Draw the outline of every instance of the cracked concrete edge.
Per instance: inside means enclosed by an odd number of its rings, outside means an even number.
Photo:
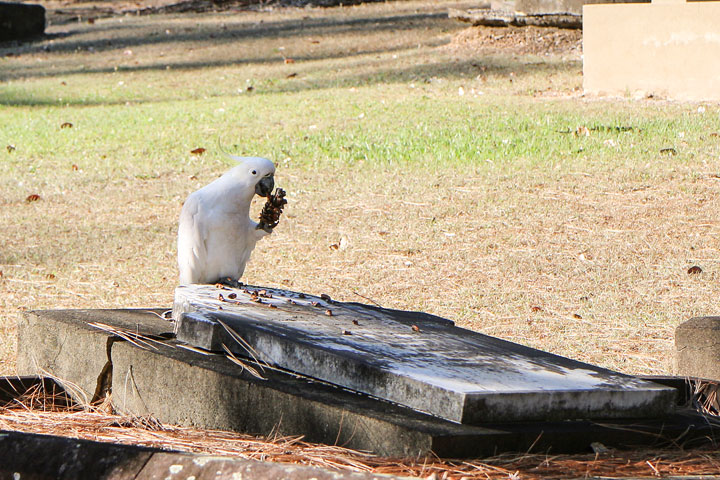
[[[169,321],[162,320],[156,315],[148,315],[148,311],[156,314],[161,310],[155,309],[131,309],[127,310],[59,310],[31,311],[25,312],[18,322],[16,370],[18,375],[41,375],[52,378],[59,382],[78,403],[89,404],[99,400],[106,394],[111,383],[112,368],[110,354],[113,343],[122,339],[92,326],[105,317],[112,317],[113,326],[133,331],[141,331],[148,335],[161,335],[173,329]]]
[[[107,351],[107,341],[109,335],[102,336],[102,342],[92,329],[68,324],[59,329],[56,324],[46,322],[40,319],[36,312],[26,312],[18,323],[18,338],[17,371],[18,375],[43,375],[54,379],[60,383],[77,403],[89,404],[97,390],[99,376],[108,362]]]

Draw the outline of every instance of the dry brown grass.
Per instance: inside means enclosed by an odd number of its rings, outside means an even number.
[[[715,312],[718,297],[718,179],[711,176],[658,178],[650,182],[613,184],[593,176],[572,173],[546,179],[529,172],[525,177],[463,176],[426,172],[406,173],[383,171],[380,177],[397,178],[392,185],[352,171],[312,174],[288,168],[279,171],[278,183],[291,192],[287,213],[274,235],[259,244],[244,279],[249,282],[329,295],[339,300],[362,301],[365,296],[387,307],[421,310],[451,318],[464,327],[625,372],[654,374],[672,371],[673,327],[690,317]],[[19,219],[26,218],[23,229],[6,225],[3,245],[14,245],[12,261],[3,265],[0,283],[0,307],[4,313],[2,371],[13,372],[14,325],[22,310],[48,308],[169,307],[176,278],[174,255],[175,224],[183,197],[193,182],[179,176],[107,186],[102,196],[110,201],[98,201],[93,186],[71,193],[50,195],[38,202],[6,205]],[[687,274],[688,267],[698,264],[704,269],[700,275]],[[133,199],[125,198],[128,187],[136,194]],[[344,236],[343,249],[333,249]],[[162,190],[167,199],[155,197]]]
[[[299,194],[289,210],[294,217],[284,223],[286,236],[276,235],[261,247],[247,277],[311,292],[324,292],[343,300],[361,300],[352,291],[388,307],[422,310],[454,319],[462,326],[610,368],[633,373],[669,373],[672,369],[673,327],[690,317],[716,311],[718,295],[718,186],[720,180],[712,176],[656,178],[647,183],[607,181],[595,175],[565,174],[546,178],[539,171],[511,177],[476,176],[466,171],[462,178],[428,172],[418,175],[406,175],[390,190],[372,180],[332,179],[342,184],[342,193],[329,199],[322,192]],[[347,250],[329,249],[344,236],[349,241]],[[705,270],[699,275],[687,274],[688,267],[697,264]]]

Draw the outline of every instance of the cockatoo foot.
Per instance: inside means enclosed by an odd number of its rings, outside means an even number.
[[[228,277],[221,279],[215,283],[222,285],[237,289],[240,289],[244,287],[244,284],[238,280],[235,280],[229,277]]]
[[[269,234],[273,233],[273,227],[267,224],[261,220],[258,224],[256,228],[258,230],[262,230]]]

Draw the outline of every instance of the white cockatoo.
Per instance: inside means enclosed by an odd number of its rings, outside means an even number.
[[[178,234],[178,264],[181,284],[214,283],[228,279],[237,282],[242,275],[256,242],[272,232],[271,226],[253,221],[249,216],[250,205],[255,194],[266,197],[273,192],[275,167],[270,160],[258,157],[231,157],[240,163],[213,182],[190,194],[184,204],[180,215]]]

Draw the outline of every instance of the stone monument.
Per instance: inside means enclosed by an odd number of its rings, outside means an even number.
[[[649,4],[608,4],[587,5],[583,6],[583,67],[584,89],[586,93],[605,95],[660,96],[678,100],[707,101],[720,101],[720,36],[717,29],[720,24],[720,1],[652,0]]]
[[[16,40],[20,40],[43,34],[45,27],[45,9],[42,5],[31,4],[0,2],[0,41]]]

